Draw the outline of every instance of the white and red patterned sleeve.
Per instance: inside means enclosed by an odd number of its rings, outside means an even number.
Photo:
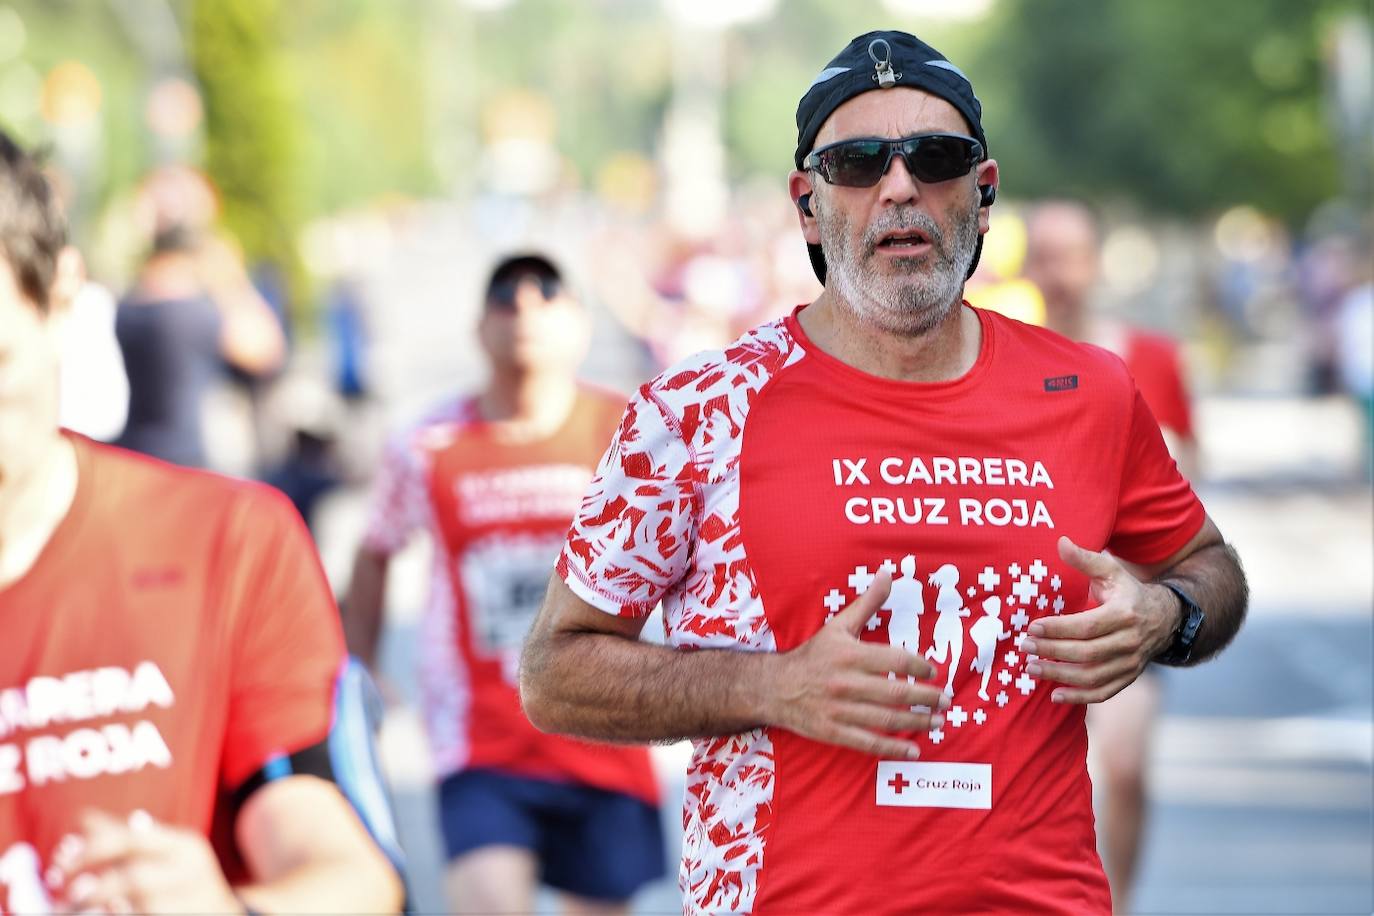
[[[372,552],[389,555],[403,548],[412,534],[425,525],[428,496],[423,462],[414,433],[396,436],[386,447],[380,468],[373,482],[369,515],[362,542],[364,548]]]
[[[648,384],[633,396],[577,515],[557,564],[557,573],[579,598],[608,613],[629,618],[648,615],[668,591],[686,575],[700,507],[695,478],[695,460],[677,421]]]

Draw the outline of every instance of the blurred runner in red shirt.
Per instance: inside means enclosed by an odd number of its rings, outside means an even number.
[[[58,429],[57,327],[79,270],[53,197],[30,156],[0,133],[0,621],[0,913],[64,910],[131,912],[388,911],[402,905],[402,883],[383,850],[396,853],[366,749],[357,756],[356,716],[338,705],[354,702],[335,610],[308,538],[286,500],[264,487],[168,466]],[[351,805],[339,788],[348,783],[372,793]]]
[[[1040,202],[1028,216],[1025,274],[1040,290],[1045,301],[1047,326],[1070,339],[1095,343],[1120,355],[1157,422],[1182,475],[1192,480],[1197,472],[1198,453],[1189,394],[1179,347],[1172,338],[1109,318],[1091,306],[1100,273],[1100,241],[1098,225],[1089,207],[1066,200]],[[1160,670],[1152,665],[1146,674],[1116,696],[1088,712],[1089,738],[1104,774],[1101,803],[1106,865],[1118,911],[1128,909],[1143,832],[1147,804],[1146,775],[1150,740],[1160,704]]]
[[[429,534],[434,546],[434,572],[418,650],[424,715],[439,777],[440,820],[450,864],[446,880],[451,905],[461,913],[530,912],[539,879],[584,904],[619,909],[639,887],[665,871],[655,781],[645,747],[595,745],[540,733],[524,717],[515,683],[520,646],[543,597],[570,523],[625,405],[625,399],[578,385],[575,372],[586,353],[590,328],[583,308],[566,289],[558,269],[542,255],[522,255],[502,260],[489,278],[478,334],[491,365],[490,380],[480,393],[447,401],[391,443],[375,484],[373,510],[357,558],[345,612],[351,648],[370,665],[375,659],[389,560],[418,530]]]

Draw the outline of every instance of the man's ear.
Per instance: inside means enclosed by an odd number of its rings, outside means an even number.
[[[996,159],[988,159],[978,164],[976,168],[976,183],[979,188],[988,187],[997,188],[999,181],[999,168]],[[983,234],[989,231],[989,218],[990,208],[986,205],[979,205],[979,233]]]
[[[805,240],[809,244],[820,244],[819,228],[816,221],[817,201],[815,195],[810,173],[803,170],[794,170],[789,174],[788,185],[789,194],[797,209],[799,223]]]
[[[87,277],[84,260],[78,249],[71,245],[66,245],[58,254],[56,261],[54,275],[48,294],[49,314],[65,314]]]

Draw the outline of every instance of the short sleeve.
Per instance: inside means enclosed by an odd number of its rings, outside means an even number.
[[[381,465],[373,483],[369,513],[362,541],[363,547],[376,553],[391,554],[403,548],[414,532],[425,525],[427,506],[426,480],[420,456],[412,442],[414,436],[406,435],[395,438],[385,449]]]
[[[1157,563],[1175,554],[1200,530],[1205,520],[1205,510],[1168,451],[1157,422],[1139,392],[1134,391],[1130,431],[1123,458],[1123,468],[1114,527],[1107,546],[1112,553],[1126,560],[1141,564]]]
[[[700,508],[694,475],[696,463],[676,421],[646,385],[632,398],[575,518],[557,565],[557,572],[577,596],[607,613],[629,617],[645,617],[687,572]]]
[[[229,519],[224,545],[227,567],[222,591],[229,623],[229,707],[220,773],[225,788],[232,790],[272,758],[297,751],[325,739],[332,724],[334,687],[346,655],[337,608],[307,531],[285,498],[266,488],[247,487]]]

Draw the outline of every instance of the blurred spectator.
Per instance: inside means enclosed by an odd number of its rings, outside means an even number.
[[[1367,278],[1365,282],[1353,289],[1342,299],[1336,314],[1337,341],[1336,364],[1343,388],[1354,397],[1360,408],[1364,424],[1364,453],[1366,472],[1374,476],[1374,464],[1370,463],[1374,455],[1374,282]]]
[[[1100,273],[1100,235],[1095,217],[1085,205],[1070,201],[1043,201],[1028,215],[1025,275],[1041,292],[1047,326],[1071,339],[1096,343],[1121,355],[1163,431],[1169,448],[1184,475],[1192,479],[1197,469],[1197,450],[1190,405],[1177,344],[1171,339],[1112,320],[1093,307]],[[1128,912],[1147,811],[1147,767],[1153,728],[1161,702],[1158,666],[1151,666],[1132,684],[1107,701],[1087,708],[1090,745],[1104,772],[1099,815],[1107,870],[1116,912]]]
[[[123,353],[130,389],[128,422],[119,445],[185,466],[204,467],[207,463],[202,417],[204,395],[226,365],[252,376],[268,374],[280,366],[286,349],[281,325],[251,283],[236,251],[227,241],[174,224],[157,232],[152,250],[116,315],[116,333]]]

